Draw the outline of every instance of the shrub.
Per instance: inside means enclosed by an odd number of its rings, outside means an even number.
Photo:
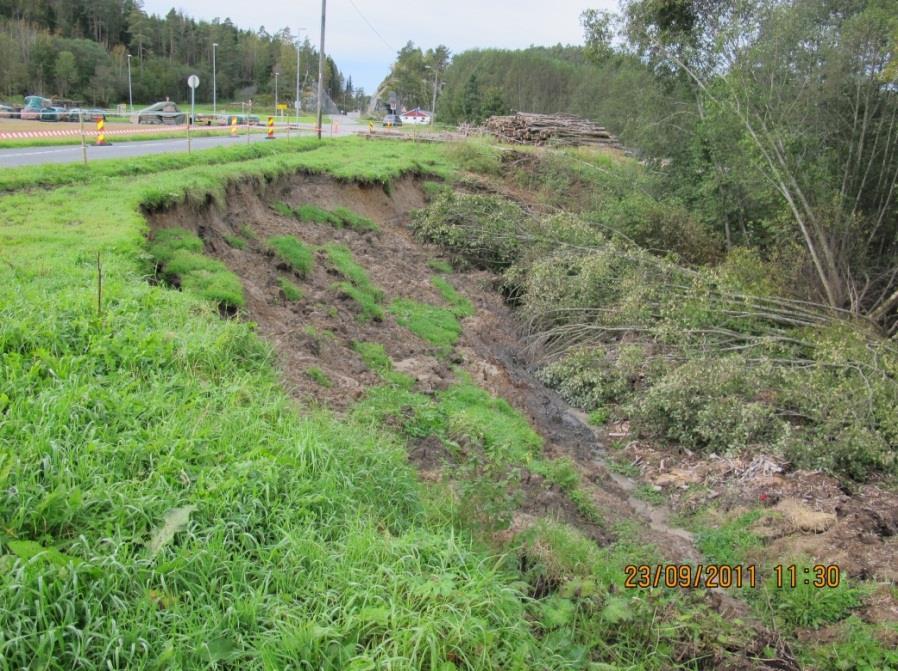
[[[557,391],[562,398],[573,406],[589,411],[623,396],[627,390],[627,385],[616,372],[605,351],[600,348],[576,348],[568,352],[560,359],[542,368],[538,373],[539,379]]]
[[[413,214],[413,230],[423,240],[440,245],[456,257],[467,260],[478,268],[501,270],[509,266],[516,258],[520,250],[519,237],[527,217],[522,209],[506,199],[496,196],[459,194],[448,192],[441,195],[428,207]]]
[[[741,356],[735,355],[723,358],[704,358],[688,361],[659,380],[630,404],[629,415],[635,429],[642,435],[663,438],[695,450],[722,454],[736,452],[752,445],[772,445],[788,431],[772,400],[771,393],[782,385],[782,379],[772,366],[752,366]]]

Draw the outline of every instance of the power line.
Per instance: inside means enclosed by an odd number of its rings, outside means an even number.
[[[354,0],[348,0],[360,17],[367,25],[380,39],[387,47],[392,52],[398,51],[391,45],[389,43],[364,15],[354,2]]]

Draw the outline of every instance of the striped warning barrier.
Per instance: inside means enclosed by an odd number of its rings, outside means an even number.
[[[274,132],[274,117],[270,115],[267,119],[267,130],[266,139],[268,140],[275,139]]]
[[[0,132],[0,139],[28,139],[48,137],[76,137],[80,135],[80,130],[49,130],[47,131],[20,131]],[[114,136],[118,135],[147,134],[171,132],[182,132],[186,130],[186,125],[174,126],[163,125],[149,128],[105,129],[104,134]],[[96,135],[97,131],[93,130],[85,131],[85,135],[92,136]]]

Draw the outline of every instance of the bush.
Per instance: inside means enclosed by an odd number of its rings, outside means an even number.
[[[413,214],[413,230],[422,239],[439,245],[455,256],[483,269],[500,270],[507,268],[516,258],[520,250],[519,237],[526,220],[526,215],[520,207],[501,197],[488,195],[472,195],[447,192],[437,197],[430,206]]]
[[[720,454],[737,452],[751,445],[771,446],[787,432],[785,420],[781,419],[772,401],[775,390],[782,386],[782,378],[770,366],[752,366],[741,356],[730,357],[692,360],[675,369],[644,392],[629,405],[629,415],[635,429],[642,435],[665,439],[695,450]]]
[[[600,348],[578,348],[568,352],[561,359],[542,368],[538,374],[539,379],[557,391],[564,400],[573,406],[589,411],[593,410],[611,401],[619,400],[628,390],[626,383],[616,371],[606,352]]]

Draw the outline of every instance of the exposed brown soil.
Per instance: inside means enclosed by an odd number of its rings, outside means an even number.
[[[843,572],[853,578],[898,583],[898,494],[876,483],[858,485],[850,493],[836,478],[817,471],[791,470],[789,465],[767,455],[704,458],[633,440],[621,451],[620,458],[638,466],[644,479],[658,487],[668,498],[673,509],[682,512],[694,512],[712,503],[726,517],[733,517],[750,508],[765,507],[767,511],[751,530],[765,540],[764,554],[769,557],[805,557],[814,562],[839,565]]]
[[[607,527],[586,518],[557,486],[525,471],[520,485],[522,492],[521,514],[533,519],[547,517],[569,522],[602,545],[613,539],[612,524],[621,519],[635,519],[642,528],[642,511],[633,508],[629,495],[596,459],[600,445],[594,432],[572,413],[566,404],[531,375],[528,362],[521,357],[522,347],[512,313],[495,288],[496,277],[480,270],[452,274],[451,283],[474,304],[477,314],[464,320],[462,337],[447,361],[435,347],[398,325],[389,313],[382,321],[361,320],[357,305],[332,287],[340,279],[322,251],[317,252],[314,269],[303,279],[272,257],[265,242],[272,235],[294,235],[307,244],[317,246],[335,242],[347,246],[372,280],[390,299],[407,298],[442,306],[442,299],[430,282],[434,274],[426,262],[440,256],[438,249],[415,242],[408,228],[408,212],[424,205],[421,189],[413,177],[394,182],[389,194],[380,187],[338,182],[325,176],[296,176],[265,186],[242,184],[230,188],[226,208],[175,208],[150,214],[152,228],[180,227],[195,231],[205,242],[207,252],[223,260],[242,280],[246,299],[245,316],[257,324],[259,333],[274,346],[287,390],[306,406],[321,405],[340,413],[358,401],[367,388],[381,384],[378,376],[369,370],[352,347],[354,340],[382,343],[398,369],[416,378],[416,391],[431,393],[455,382],[452,367],[461,366],[481,387],[506,399],[526,416],[545,439],[544,455],[550,459],[567,455],[577,462],[586,486]],[[279,201],[290,205],[313,204],[329,210],[343,206],[376,222],[381,231],[361,233],[324,224],[304,222],[278,214],[271,206]],[[410,445],[410,459],[426,481],[438,479],[449,456],[439,442],[429,439]],[[645,540],[662,548],[672,561],[696,556],[689,541],[656,525]],[[304,291],[302,300],[286,301],[277,281],[286,276]],[[309,369],[322,370],[332,383],[328,386],[317,383]],[[247,241],[243,249],[234,248],[226,239],[241,236]]]

